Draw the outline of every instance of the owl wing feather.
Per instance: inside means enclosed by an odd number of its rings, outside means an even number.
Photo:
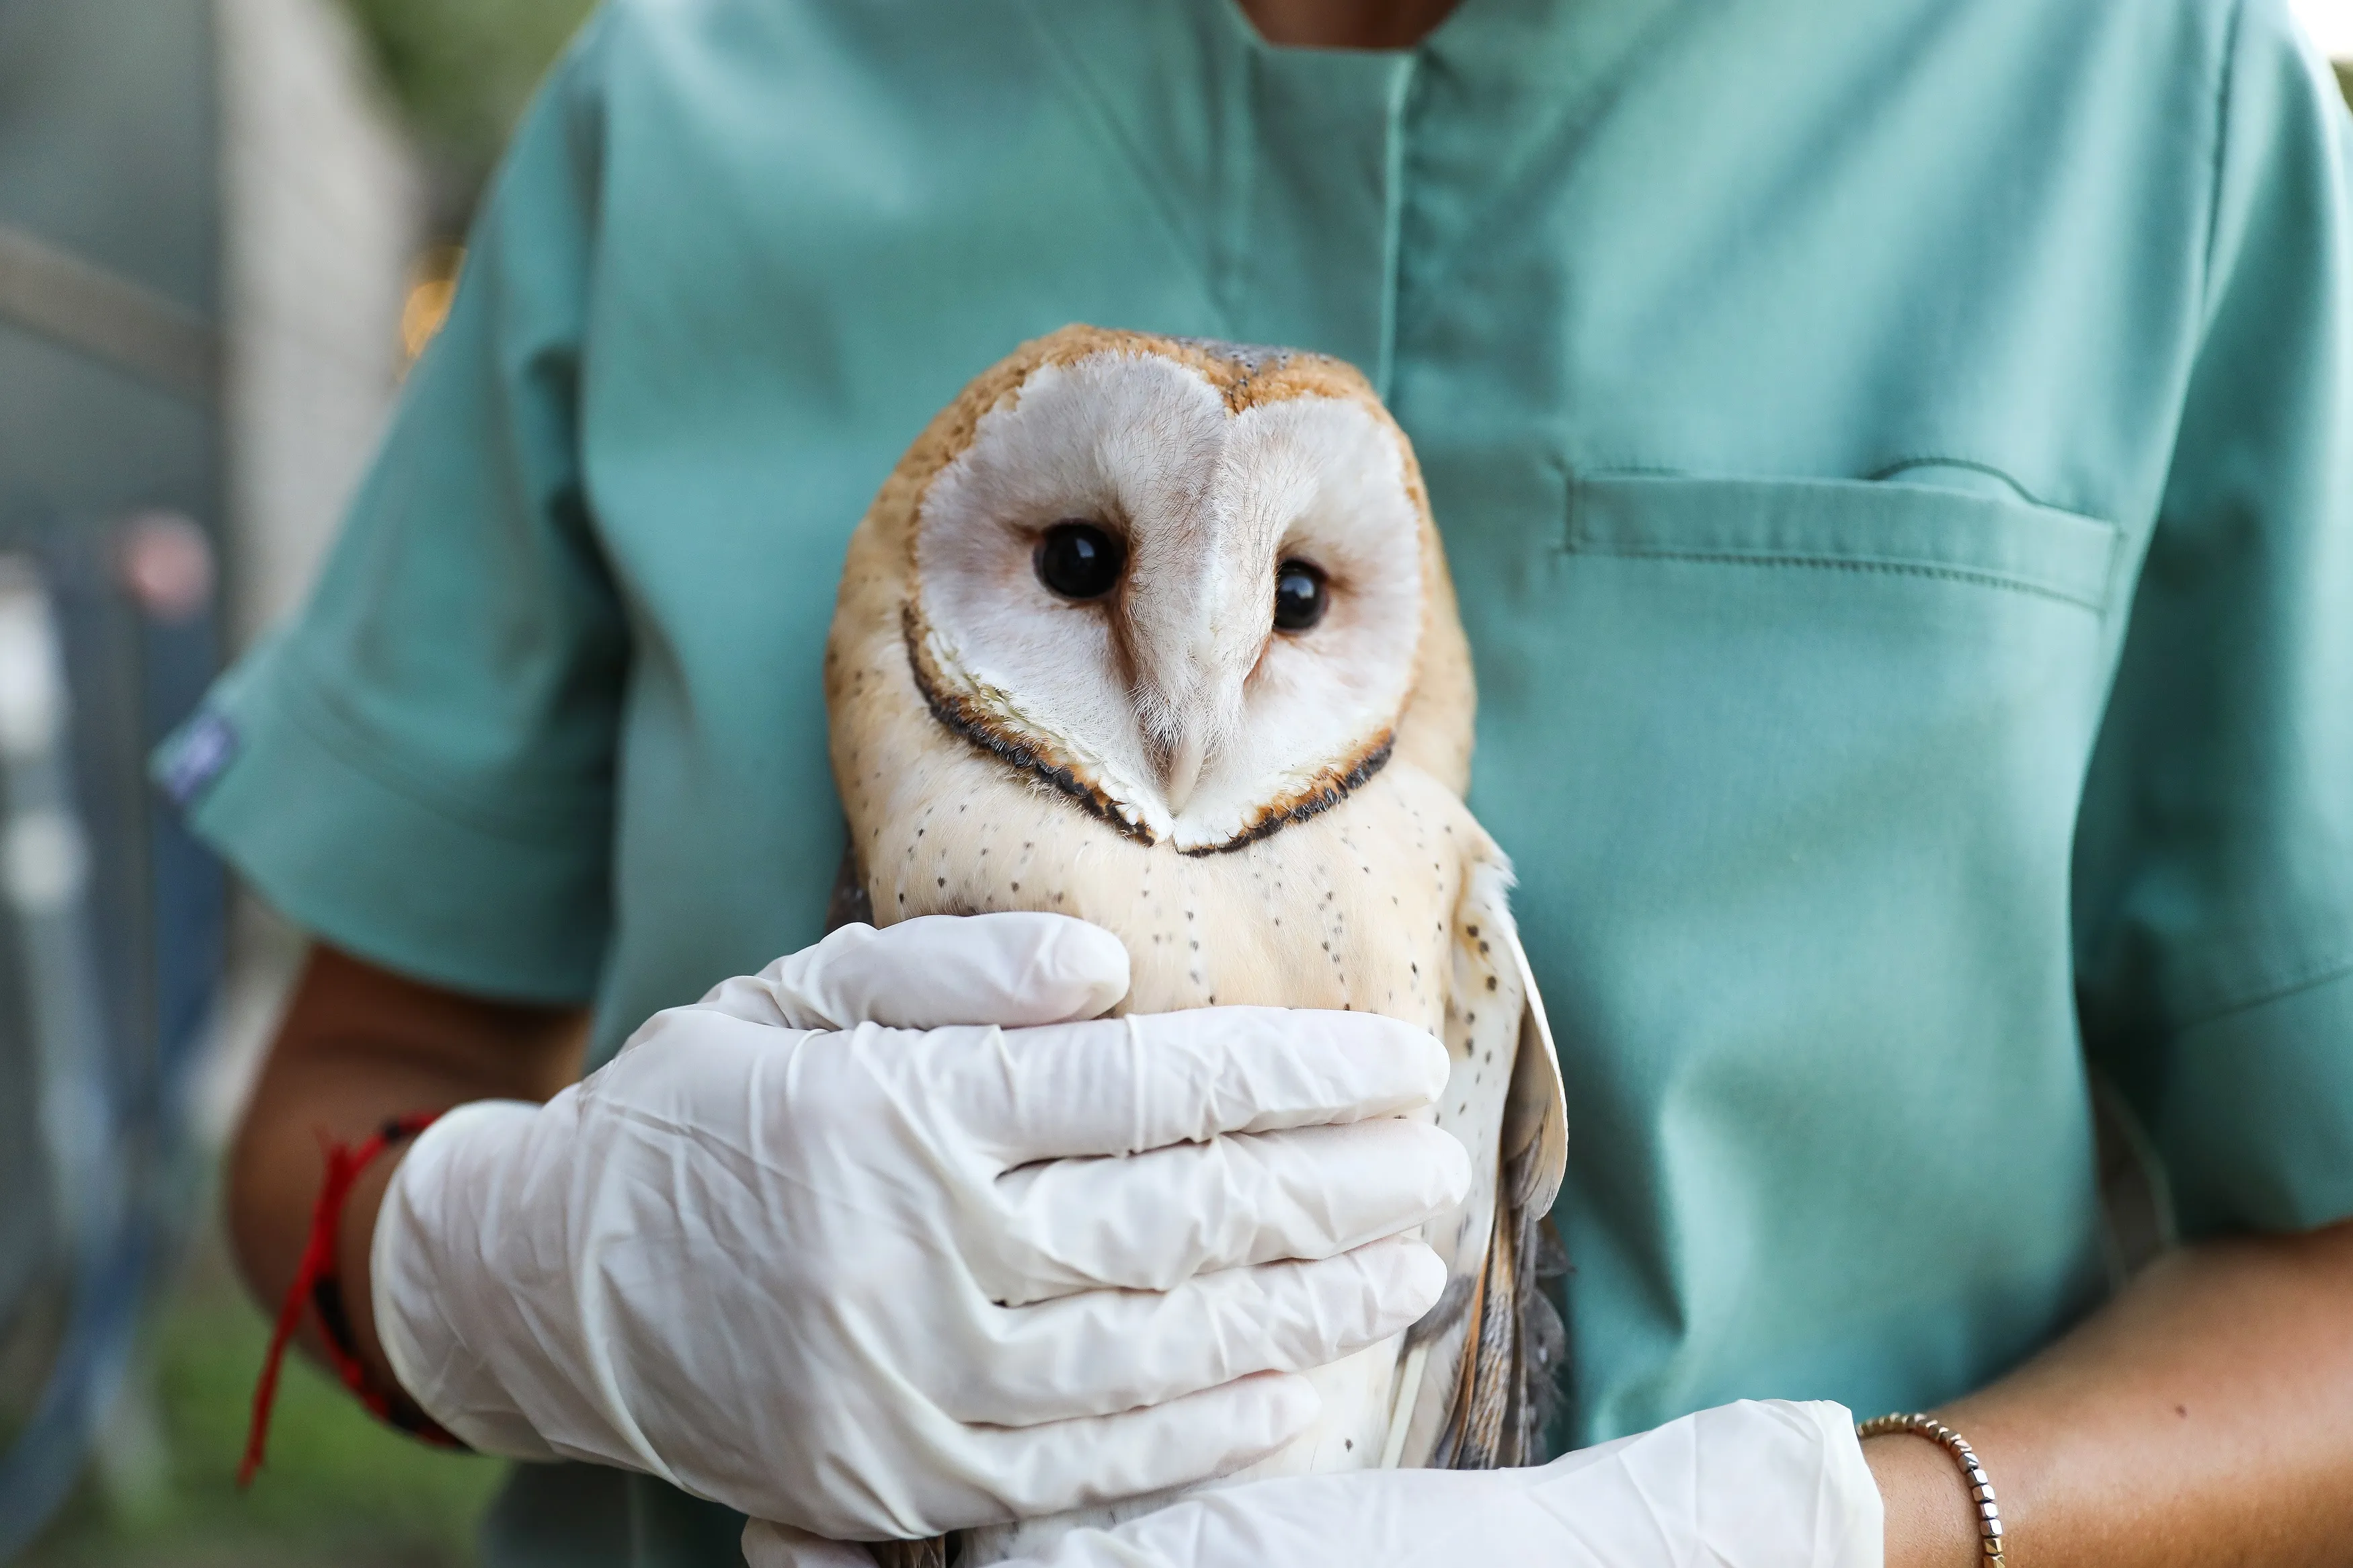
[[[1552,1387],[1565,1332],[1539,1282],[1551,1251],[1543,1221],[1556,1196],[1565,1170],[1567,1115],[1564,1093],[1548,1024],[1509,910],[1510,868],[1500,850],[1486,842],[1472,857],[1455,912],[1445,1035],[1453,1067],[1437,1121],[1463,1140],[1472,1157],[1473,1187],[1461,1206],[1428,1226],[1424,1236],[1450,1268],[1450,1282],[1440,1302],[1409,1336],[1383,1462],[1412,1468],[1480,1468],[1527,1462],[1537,1451],[1555,1401]]]
[[[1555,1232],[1543,1226],[1566,1173],[1566,1095],[1544,1006],[1514,926],[1502,925],[1525,995],[1512,1089],[1504,1120],[1501,1174],[1505,1196],[1497,1208],[1478,1301],[1479,1331],[1464,1355],[1456,1394],[1457,1408],[1430,1466],[1450,1468],[1507,1468],[1543,1462],[1546,1435],[1560,1402],[1558,1376],[1566,1352],[1566,1324],[1542,1285],[1566,1272],[1566,1257]]]

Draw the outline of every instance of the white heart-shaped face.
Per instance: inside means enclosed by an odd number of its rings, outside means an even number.
[[[983,416],[969,446],[934,478],[919,511],[912,654],[942,717],[1010,761],[1039,772],[1137,834],[1193,852],[1227,847],[1337,798],[1380,763],[1411,687],[1426,593],[1418,521],[1398,437],[1359,402],[1303,395],[1234,410],[1202,374],[1177,361],[1145,353],[1105,352],[1033,372],[1012,402]],[[1099,595],[1072,597],[1073,578],[1040,560],[1073,527],[1094,530],[1119,565]],[[1320,588],[1320,619],[1293,630],[1275,626],[1277,577],[1286,570]]]

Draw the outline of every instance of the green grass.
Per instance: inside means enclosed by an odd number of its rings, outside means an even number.
[[[24,1561],[24,1568],[465,1568],[474,1563],[472,1527],[504,1470],[495,1462],[433,1450],[376,1425],[330,1376],[290,1358],[270,1436],[268,1462],[250,1490],[240,1494],[234,1485],[255,1376],[266,1345],[268,1327],[231,1277],[216,1240],[206,1240],[154,1324],[148,1349],[162,1452],[143,1482],[106,1484],[92,1471],[66,1510]]]

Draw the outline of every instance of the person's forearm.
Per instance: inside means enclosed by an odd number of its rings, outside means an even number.
[[[486,1003],[417,984],[322,948],[306,966],[240,1129],[231,1158],[227,1196],[231,1240],[246,1279],[266,1310],[274,1310],[301,1263],[324,1170],[322,1138],[354,1144],[391,1117],[489,1098],[547,1099],[577,1075],[581,1037],[576,1014]],[[362,1360],[383,1387],[392,1385],[373,1326],[367,1252],[377,1209],[399,1155],[395,1150],[364,1173],[343,1208],[338,1264],[344,1306]],[[319,1343],[316,1321],[306,1316],[301,1343],[315,1355]]]
[[[2161,1259],[2081,1327],[2010,1376],[1937,1413],[1978,1448],[1999,1498],[2013,1568],[2158,1568],[2225,1563],[2254,1568],[2343,1568],[2353,1534],[2353,1224],[2305,1236],[2204,1244]],[[1887,1501],[1888,1568],[1964,1568],[1979,1559],[1970,1504],[1950,1457],[1922,1438],[1900,1436],[1873,1439],[1864,1448]]]

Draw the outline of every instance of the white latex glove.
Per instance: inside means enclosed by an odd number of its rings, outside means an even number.
[[[643,1471],[755,1516],[838,1538],[908,1537],[1084,1506],[1221,1474],[1280,1446],[1314,1416],[1314,1394],[1296,1373],[1402,1330],[1435,1302],[1444,1272],[1428,1247],[1399,1237],[1465,1190],[1468,1158],[1436,1128],[1395,1119],[1443,1089],[1445,1050],[1419,1029],[1366,1015],[1229,1009],[1087,1022],[1125,992],[1127,955],[1108,933],[1060,917],[1009,914],[855,928],[648,1023],[608,1066],[546,1105],[470,1104],[434,1123],[396,1170],[373,1242],[375,1321],[398,1381],[438,1422],[478,1448],[521,1458],[575,1458]],[[929,1026],[975,1018],[1023,1027]]]
[[[1004,1568],[1462,1568],[1466,1564],[1523,1564],[1548,1568],[1883,1568],[1882,1500],[1841,1405],[1743,1402],[1691,1415],[1648,1433],[1577,1452],[1541,1468],[1492,1471],[1377,1470],[1270,1479],[1207,1491],[1113,1530],[1074,1531],[1043,1556],[1001,1564]],[[867,1551],[776,1530],[745,1534],[748,1568],[873,1568]]]

